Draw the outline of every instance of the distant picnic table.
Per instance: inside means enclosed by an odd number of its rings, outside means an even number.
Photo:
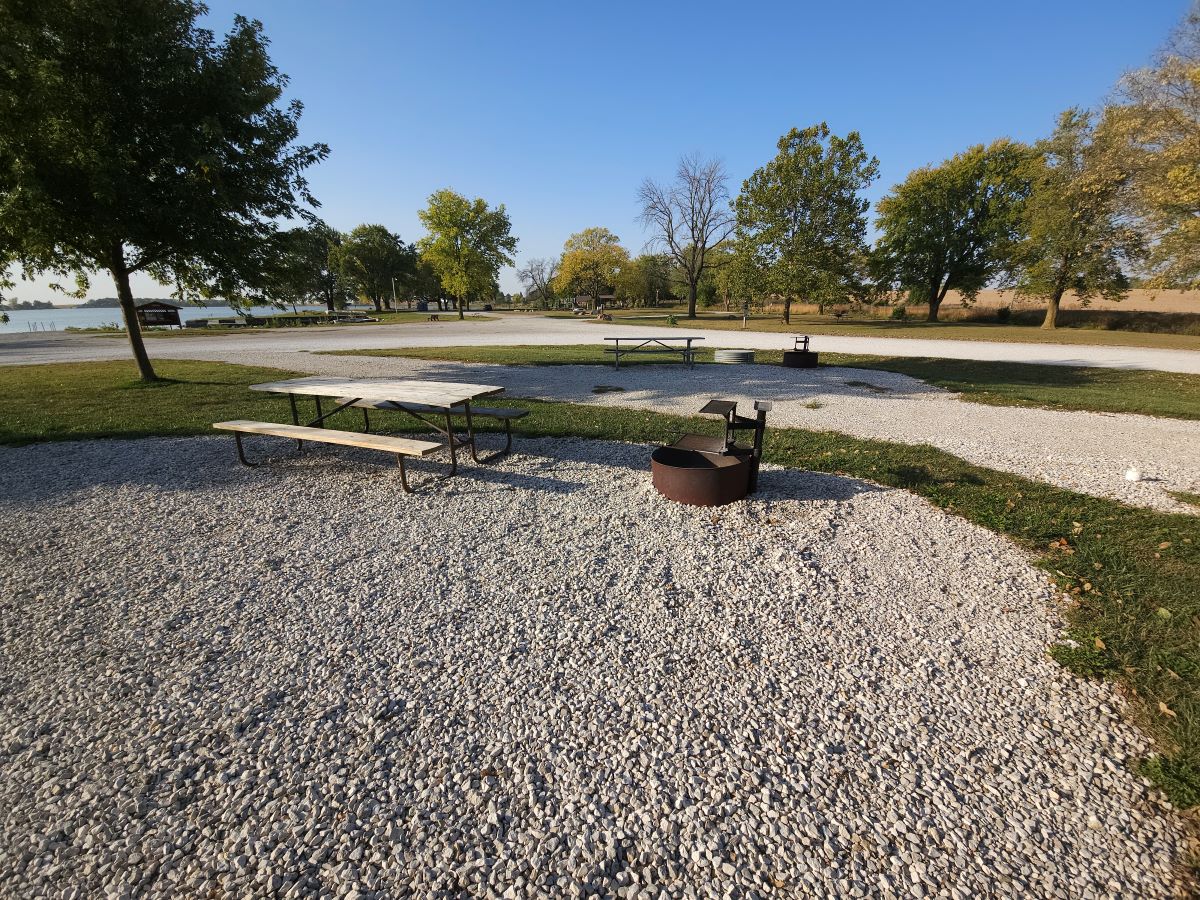
[[[694,358],[699,349],[692,346],[692,342],[704,340],[702,336],[673,336],[662,337],[605,337],[605,341],[612,342],[614,346],[605,348],[605,352],[614,354],[614,367],[619,369],[620,358],[625,355],[636,354],[678,354],[690,369],[694,364]]]

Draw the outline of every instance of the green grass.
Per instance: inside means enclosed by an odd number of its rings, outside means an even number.
[[[838,321],[827,315],[793,315],[791,324],[784,325],[778,315],[754,315],[749,318],[747,330],[795,334],[1014,342],[1183,349],[1200,349],[1200,335],[1106,330],[1094,328],[1062,328],[1046,331],[1037,326],[978,322],[951,321],[932,323],[911,319],[902,321],[871,317],[846,317]],[[612,322],[599,322],[593,317],[582,321],[611,328],[622,324],[672,328],[682,333],[697,329],[742,330],[741,316],[724,313],[701,313],[696,320],[687,320],[680,309],[631,309],[610,311],[614,318]],[[550,313],[553,318],[575,318],[569,313]],[[676,315],[678,324],[670,326],[666,315]]]
[[[822,364],[898,372],[962,394],[966,401],[988,404],[1121,413],[1135,413],[1200,421],[1200,376],[1167,372],[944,359],[891,357],[821,353]],[[611,357],[599,344],[555,346],[519,346],[410,348],[371,350],[332,351],[333,355],[399,357],[510,365],[611,364]],[[658,364],[671,361],[671,357],[646,355],[623,361],[621,365]],[[781,351],[756,351],[756,361],[773,365],[781,360]],[[698,363],[712,363],[713,350],[701,350],[696,357]],[[871,387],[864,381],[851,380],[847,385]]]
[[[1175,499],[1183,503],[1189,504],[1200,508],[1200,493],[1196,493],[1183,491],[1168,491]]]
[[[764,458],[780,465],[858,477],[914,492],[939,507],[1007,537],[1025,549],[1074,600],[1067,614],[1074,646],[1060,645],[1052,655],[1083,676],[1112,678],[1123,686],[1138,722],[1157,740],[1161,754],[1140,762],[1140,770],[1162,787],[1179,807],[1200,803],[1200,517],[1133,508],[973,465],[933,447],[903,445],[793,429],[770,429]],[[0,441],[11,445],[45,440],[152,435],[211,434],[211,422],[238,416],[285,421],[287,405],[280,398],[248,392],[248,384],[288,376],[286,372],[216,363],[160,361],[161,372],[175,380],[145,387],[134,381],[131,363],[116,362],[0,367]],[[513,403],[532,410],[514,429],[526,436],[569,436],[659,442],[678,431],[712,429],[712,421],[635,410],[518,399]],[[343,427],[358,427],[358,418],[349,413]]]
[[[248,385],[290,376],[274,370],[205,362],[158,359],[153,363],[163,381],[147,384],[137,380],[133,363],[124,361],[0,367],[0,444],[17,445],[38,441],[162,435],[212,434],[212,423],[224,419],[242,418],[266,420],[281,419],[279,397],[247,390]]]
[[[820,358],[824,364],[898,372],[962,394],[965,400],[984,404],[1141,414],[1195,420],[1200,419],[1200,375],[1153,371],[929,358],[887,357],[823,353]]]

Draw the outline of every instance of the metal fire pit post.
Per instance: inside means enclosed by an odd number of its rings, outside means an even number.
[[[759,465],[762,454],[766,423],[766,415],[773,407],[773,403],[769,401],[756,401],[754,405],[756,412],[752,459],[749,476],[748,493],[756,493]]]
[[[766,413],[773,407],[769,401],[755,401],[755,417],[739,416],[736,401],[711,400],[699,412],[721,416],[725,426],[723,438],[686,433],[670,445],[658,448],[651,456],[654,486],[668,498],[688,504],[710,506],[733,502],[756,490],[758,469],[766,423]],[[736,443],[737,431],[753,430],[753,439],[749,446]]]
[[[802,368],[816,367],[818,363],[818,353],[809,350],[810,337],[806,335],[794,337],[794,345],[792,349],[784,351],[782,363],[783,367]]]

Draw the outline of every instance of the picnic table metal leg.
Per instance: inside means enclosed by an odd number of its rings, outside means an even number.
[[[299,425],[298,409],[297,408],[296,398],[294,394],[288,394],[290,408],[293,425]],[[303,451],[303,441],[297,440],[296,442],[298,451]]]
[[[317,418],[314,423],[319,427],[324,428],[321,400],[319,396],[314,397]]]
[[[451,415],[448,410],[445,414],[447,443],[449,448],[451,459],[451,467],[449,475],[453,476],[457,470],[456,440],[452,426]]]
[[[362,411],[364,422],[364,433],[369,433],[370,429],[370,423],[369,419],[368,410],[364,407]]]
[[[470,404],[468,400],[463,406],[469,445],[472,458],[477,463],[482,462],[478,457],[475,437],[470,409]]]
[[[407,477],[403,455],[397,453],[396,458],[399,470],[402,486],[405,492],[410,494],[414,493],[414,491],[407,481]]]
[[[242,434],[239,432],[234,432],[235,441],[238,458],[242,464],[248,467],[257,467],[257,464],[249,462],[245,455],[242,438]]]

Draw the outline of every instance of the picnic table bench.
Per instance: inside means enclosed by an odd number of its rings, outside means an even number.
[[[614,354],[614,367],[618,369],[621,356],[632,354],[679,354],[689,368],[694,367],[694,358],[699,349],[692,346],[692,342],[704,340],[704,337],[688,336],[671,336],[667,337],[605,337],[605,341],[613,342],[613,347],[605,348],[605,352]],[[678,346],[681,341],[684,346]],[[622,341],[626,346],[622,347]]]
[[[293,419],[291,424],[237,420],[215,423],[214,428],[234,433],[239,460],[245,465],[252,466],[245,454],[242,439],[245,434],[277,436],[296,440],[299,446],[308,441],[380,450],[396,456],[403,489],[411,494],[404,463],[405,457],[423,457],[448,448],[451,464],[448,478],[457,472],[457,448],[467,446],[476,462],[487,462],[478,458],[472,421],[475,411],[470,404],[477,398],[501,393],[504,389],[500,386],[378,378],[362,379],[313,376],[250,386],[252,390],[287,394]],[[361,404],[389,404],[373,408],[385,408],[411,415],[436,432],[445,440],[433,441],[329,429],[324,421],[339,411]],[[312,396],[316,407],[316,418],[301,426],[296,396]],[[461,438],[455,431],[452,416],[465,417],[466,436]],[[335,406],[327,412],[323,411],[321,398],[332,398]],[[490,413],[511,413],[509,420],[526,411],[489,410]],[[511,432],[505,448],[494,456],[506,452],[511,448]],[[431,414],[444,420],[435,422]]]

